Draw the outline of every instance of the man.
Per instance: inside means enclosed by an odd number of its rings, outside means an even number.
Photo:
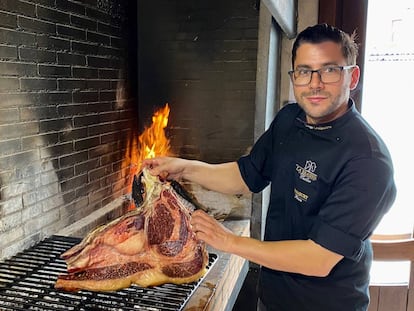
[[[358,113],[349,93],[358,85],[360,70],[356,63],[358,49],[353,37],[336,28],[321,23],[306,29],[298,35],[293,46],[291,78],[297,103],[287,105],[278,113],[270,127],[254,145],[249,155],[241,157],[237,162],[213,164],[176,158],[159,158],[143,161],[149,167],[152,174],[174,179],[186,179],[213,190],[231,194],[260,192],[271,182],[271,198],[267,216],[264,241],[234,235],[208,215],[200,211],[193,212],[192,225],[199,238],[218,250],[235,254],[261,265],[258,310],[306,311],[366,311],[369,303],[368,289],[372,250],[369,238],[378,223],[393,203],[396,192],[394,183],[392,162],[386,146],[378,135]]]

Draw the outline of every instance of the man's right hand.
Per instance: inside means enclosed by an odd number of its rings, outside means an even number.
[[[142,164],[142,166],[147,168],[151,175],[158,176],[163,179],[167,180],[171,180],[173,179],[178,181],[182,179],[183,177],[184,170],[187,164],[188,160],[183,159],[179,158],[169,157],[157,157],[155,158],[145,159]]]

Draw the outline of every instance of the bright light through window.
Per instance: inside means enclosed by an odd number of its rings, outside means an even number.
[[[378,133],[382,136],[390,151],[393,159],[397,189],[397,198],[391,210],[384,218],[375,233],[380,234],[389,234],[412,233],[414,224],[413,191],[414,165],[412,153],[414,142],[414,101],[412,96],[414,89],[414,79],[412,75],[414,71],[414,37],[412,33],[414,26],[414,0],[395,0],[391,2],[387,0],[370,0],[368,8],[367,39],[365,59],[364,89],[362,103],[362,114]]]

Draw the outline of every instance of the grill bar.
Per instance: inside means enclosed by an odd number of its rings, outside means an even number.
[[[59,257],[62,253],[81,241],[77,238],[58,236],[53,236],[40,242],[34,246],[18,254],[10,259],[0,262],[0,311],[35,310],[41,311],[72,310],[77,311],[106,310],[123,311],[121,310],[163,311],[182,310],[188,300],[200,284],[202,279],[197,282],[182,285],[168,284],[147,288],[143,288],[133,285],[128,288],[112,292],[101,292],[81,291],[74,293],[59,291],[54,288],[58,275],[66,273],[66,263]],[[217,255],[210,253],[208,269],[217,261]]]

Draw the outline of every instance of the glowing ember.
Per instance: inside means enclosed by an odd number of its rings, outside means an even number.
[[[138,139],[139,140],[138,153],[138,162],[140,165],[142,161],[147,158],[152,158],[156,156],[164,156],[169,154],[170,146],[170,142],[165,135],[165,129],[168,124],[168,120],[170,109],[167,103],[164,107],[155,112],[152,118],[152,122],[151,126],[145,129]]]

